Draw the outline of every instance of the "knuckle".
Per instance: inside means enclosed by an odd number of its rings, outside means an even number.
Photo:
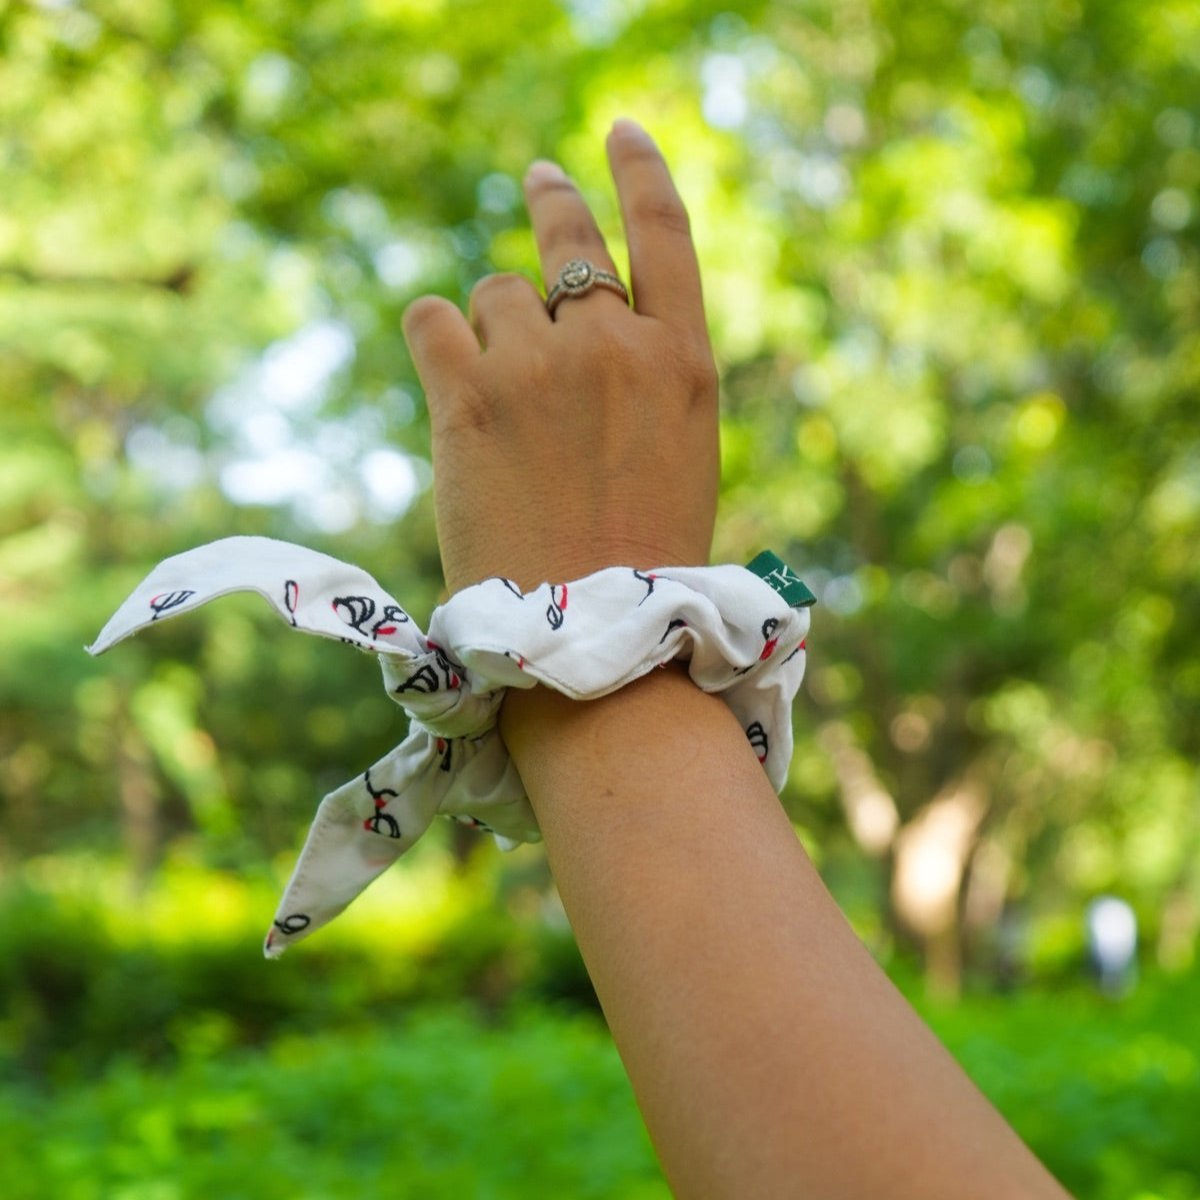
[[[471,301],[476,301],[485,295],[509,293],[518,288],[527,288],[531,285],[523,276],[509,272],[502,272],[489,275],[482,278],[476,282],[471,291]]]
[[[588,373],[623,376],[637,370],[641,360],[640,350],[627,323],[619,320],[601,319],[587,325],[586,335],[576,347],[574,358]]]
[[[431,431],[435,440],[440,441],[473,434],[488,434],[495,428],[499,415],[498,406],[487,392],[468,383],[463,383],[452,397],[445,397],[436,407],[430,406]]]
[[[596,339],[596,352],[602,361],[612,361],[619,370],[637,371],[640,375],[647,365],[645,349],[634,335],[636,331],[629,322],[619,320],[605,323],[598,330],[599,335]]]
[[[521,363],[521,375],[532,394],[546,394],[553,391],[561,373],[549,353],[540,346],[532,345],[525,349]]]
[[[655,195],[642,196],[634,203],[633,214],[636,221],[669,233],[691,236],[690,218],[682,201],[677,196]]]
[[[707,345],[697,340],[678,343],[674,352],[674,364],[680,378],[686,386],[689,397],[694,403],[703,403],[716,398],[719,388],[719,378],[713,355]]]
[[[528,184],[529,195],[539,197],[559,194],[573,197],[578,195],[578,190],[568,177],[533,177]]]
[[[601,239],[594,221],[581,216],[561,217],[548,223],[543,235],[546,247],[596,245]]]

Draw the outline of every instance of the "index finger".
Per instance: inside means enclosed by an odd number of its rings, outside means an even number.
[[[631,279],[636,311],[707,336],[699,268],[691,235],[688,215],[662,156],[652,138],[634,122],[623,118],[614,124],[607,143],[610,165],[618,193],[629,250]]]

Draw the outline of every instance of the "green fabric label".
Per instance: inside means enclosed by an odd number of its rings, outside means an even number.
[[[771,551],[767,550],[759,554],[747,565],[747,569],[756,574],[784,598],[791,608],[802,608],[815,604],[816,598],[812,592],[787,564]]]

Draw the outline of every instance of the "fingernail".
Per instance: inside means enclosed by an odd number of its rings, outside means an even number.
[[[538,159],[531,164],[526,173],[526,179],[535,182],[540,181],[544,182],[557,181],[566,178],[564,170],[557,163],[543,159]]]
[[[612,132],[618,136],[650,142],[653,140],[642,126],[630,118],[618,118],[612,126]]]

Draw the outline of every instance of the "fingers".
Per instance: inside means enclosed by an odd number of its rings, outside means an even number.
[[[563,265],[573,258],[585,259],[600,269],[613,274],[617,272],[592,213],[576,187],[559,166],[540,159],[530,167],[525,179],[525,195],[548,293],[553,286]],[[564,299],[556,309],[555,320],[588,319],[587,310],[597,306],[628,306],[620,296],[601,287],[594,287],[586,296]]]
[[[424,296],[409,305],[403,316],[403,329],[417,372],[427,396],[440,396],[452,391],[479,358],[481,352],[478,338],[461,311],[448,300],[435,296]]]
[[[706,337],[700,274],[686,210],[656,144],[641,127],[629,120],[616,121],[606,144],[618,194],[629,248],[632,285],[639,313],[652,316]]]
[[[550,318],[540,295],[532,283],[523,276],[509,273],[500,273],[485,277],[476,283],[471,293],[469,309],[470,320],[486,348],[500,344],[505,340],[526,340],[533,327],[550,324]]]

